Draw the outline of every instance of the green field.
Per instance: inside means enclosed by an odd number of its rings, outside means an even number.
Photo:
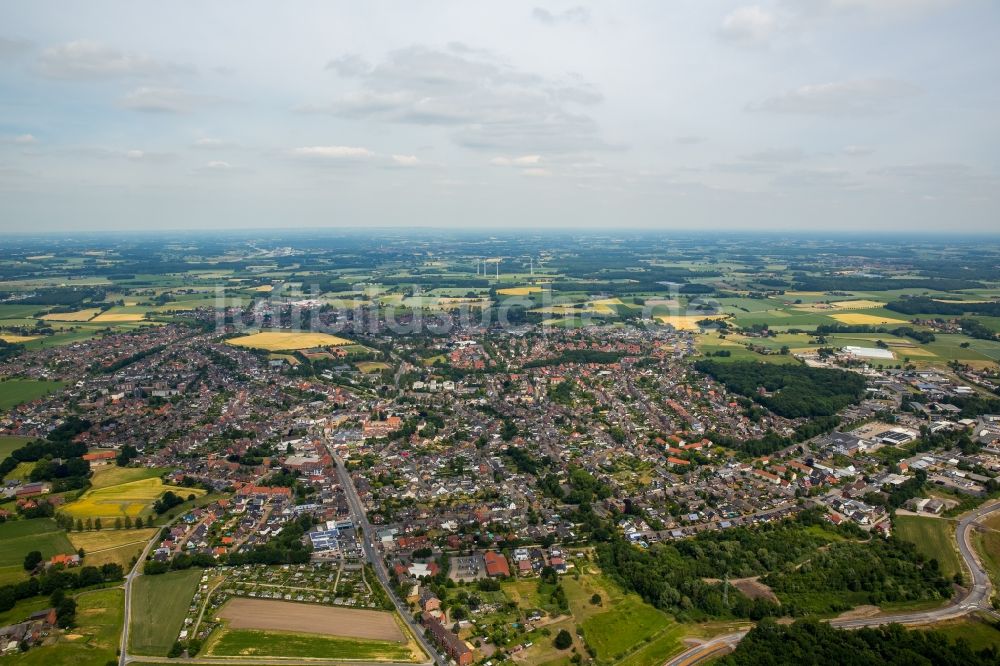
[[[158,477],[168,471],[166,468],[139,468],[108,466],[96,470],[91,479],[92,488],[97,489]]]
[[[0,436],[0,460],[2,460],[9,456],[13,451],[21,447],[25,444],[33,440],[34,439],[29,437],[9,436]]]
[[[76,626],[58,639],[54,645],[34,648],[23,654],[6,658],[12,664],[35,666],[105,666],[110,663],[116,663],[116,654],[123,623],[124,601],[124,592],[120,587],[81,593],[76,596],[77,603]]]
[[[152,516],[152,504],[167,491],[171,490],[183,498],[189,495],[201,496],[205,494],[205,490],[168,486],[155,476],[151,476],[154,470],[129,469],[124,471],[108,470],[115,477],[144,477],[136,480],[93,488],[88,490],[76,500],[63,506],[61,512],[75,519],[83,520],[100,518],[103,522],[128,517],[133,519]]]
[[[989,618],[976,615],[970,615],[963,618],[920,628],[939,632],[945,634],[952,640],[964,639],[973,650],[977,651],[990,648],[1000,650],[1000,630],[992,624]]]
[[[224,656],[370,660],[379,660],[404,662],[413,660],[407,646],[385,641],[351,639],[313,634],[270,631],[221,629],[210,638],[203,652],[205,656]]]
[[[894,529],[897,537],[914,543],[917,547],[918,551],[926,557],[937,559],[942,574],[949,579],[961,570],[961,564],[954,540],[954,526],[951,521],[943,519],[917,516],[899,515],[894,519]]]
[[[132,620],[130,632],[130,652],[152,656],[165,656],[177,638],[202,572],[198,569],[190,569],[153,576],[145,575],[137,578],[133,585]]]
[[[37,550],[47,559],[56,554],[75,552],[64,531],[50,518],[39,518],[30,520],[13,520],[0,524],[0,585],[27,577],[23,567],[24,556],[30,551]]]
[[[594,615],[581,623],[587,643],[596,650],[598,660],[605,662],[617,662],[643,644],[648,637],[658,636],[674,625],[673,621],[663,612],[641,601],[637,596],[629,595],[614,604],[612,610]],[[671,639],[676,643],[681,631],[677,630]]]
[[[17,379],[11,379],[0,382],[0,411],[9,409],[25,402],[31,401],[55,391],[62,387],[63,383],[56,381]]]

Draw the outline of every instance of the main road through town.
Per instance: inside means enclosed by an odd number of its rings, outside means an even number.
[[[955,533],[958,549],[972,577],[972,584],[965,595],[938,609],[908,613],[902,613],[863,618],[833,619],[830,624],[839,628],[855,628],[877,626],[893,623],[916,625],[924,625],[955,618],[977,611],[994,613],[990,605],[991,584],[989,577],[971,543],[970,534],[973,527],[983,516],[1000,510],[1000,502],[995,502],[979,508],[965,515],[959,520]],[[701,663],[735,648],[747,632],[741,631],[718,636],[690,648],[666,662],[666,666],[690,666]]]
[[[349,504],[356,526],[361,528],[360,536],[365,554],[371,562],[376,575],[389,597],[393,602],[401,618],[407,625],[428,656],[435,662],[444,663],[443,659],[439,659],[436,652],[429,644],[417,623],[413,618],[412,613],[397,597],[393,590],[384,560],[375,547],[376,537],[352,480],[341,458],[330,449],[331,454],[334,459],[339,480]]]

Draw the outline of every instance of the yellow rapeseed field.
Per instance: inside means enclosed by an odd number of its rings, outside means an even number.
[[[350,340],[323,333],[280,331],[266,331],[227,340],[227,344],[251,348],[263,349],[269,351],[299,350],[320,347],[339,346],[353,344]]]

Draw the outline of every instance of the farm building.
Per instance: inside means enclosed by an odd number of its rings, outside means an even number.
[[[844,353],[855,358],[885,360],[894,360],[894,356],[892,351],[887,349],[852,346],[846,346],[842,348]]]

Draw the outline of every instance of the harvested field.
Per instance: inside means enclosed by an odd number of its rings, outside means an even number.
[[[0,339],[8,343],[15,344],[32,341],[39,338],[41,336],[26,336],[11,334],[0,334]]]
[[[698,330],[700,327],[697,322],[707,319],[716,320],[721,320],[726,318],[726,316],[714,315],[661,315],[654,318],[662,324],[670,325],[679,330]]]
[[[282,331],[266,331],[227,340],[226,342],[231,345],[275,351],[307,349],[320,347],[339,346],[352,344],[350,340],[327,334],[319,333]]]
[[[399,627],[392,613],[371,610],[353,609],[271,600],[236,598],[229,601],[218,613],[218,617],[228,621],[228,626],[233,629],[251,629],[289,631],[406,643],[407,639]]]
[[[47,321],[82,322],[88,321],[101,312],[99,308],[91,308],[73,312],[53,313],[43,315],[41,319]]]
[[[90,321],[97,323],[111,323],[134,322],[145,320],[145,315],[136,313],[118,313],[106,312],[95,317]]]
[[[498,289],[496,293],[500,295],[511,296],[526,296],[532,293],[538,293],[542,291],[542,288],[538,286],[521,286],[517,287],[513,287]]]
[[[905,320],[859,313],[843,313],[839,314],[831,314],[830,317],[841,323],[849,325],[869,325],[892,324],[899,324],[904,325],[909,323]]]

